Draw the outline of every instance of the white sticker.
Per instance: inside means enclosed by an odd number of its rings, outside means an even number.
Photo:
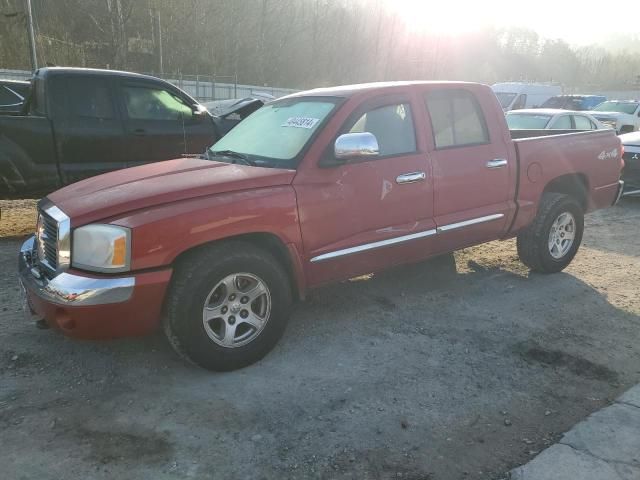
[[[607,151],[603,151],[599,154],[597,158],[600,160],[604,160],[618,157],[618,151],[619,150],[615,149],[608,152]]]
[[[290,127],[310,129],[312,128],[319,122],[319,118],[303,117],[290,117],[280,126],[285,127]]]

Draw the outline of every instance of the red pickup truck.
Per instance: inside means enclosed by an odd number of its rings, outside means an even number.
[[[172,345],[190,360],[212,370],[230,370],[256,362],[272,348],[283,333],[292,303],[313,287],[489,241],[516,237],[521,260],[535,272],[558,272],[569,264],[581,243],[584,213],[613,205],[621,195],[622,146],[613,129],[542,136],[542,132],[527,132],[534,137],[513,140],[496,97],[486,85],[458,82],[407,82],[359,85],[307,91],[279,99],[258,110],[210,148],[203,158],[182,158],[103,174],[60,189],[40,202],[37,233],[23,244],[19,257],[20,276],[31,313],[72,337],[96,339],[146,334],[162,324]]]

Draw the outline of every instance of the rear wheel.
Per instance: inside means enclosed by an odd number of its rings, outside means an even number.
[[[287,323],[292,299],[289,279],[284,269],[274,257],[246,242],[227,242],[190,254],[178,263],[168,297],[165,312],[164,325],[166,335],[175,350],[191,361],[205,368],[218,371],[232,370],[246,366],[259,360],[273,348],[283,333]]]
[[[582,239],[584,224],[584,215],[581,207],[576,200],[567,195],[556,193],[545,193],[542,198],[539,210],[532,224],[517,237],[517,248],[519,257],[524,264],[534,271],[545,273],[554,273],[560,271],[567,267],[576,254]]]

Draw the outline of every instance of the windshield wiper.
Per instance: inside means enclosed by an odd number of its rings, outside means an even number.
[[[209,158],[209,153],[215,156],[220,156],[227,157],[231,158],[235,160],[241,160],[245,164],[251,166],[256,166],[256,163],[252,160],[246,155],[241,153],[230,150],[222,150],[220,151],[207,151],[207,155]],[[237,163],[236,161],[231,163]]]

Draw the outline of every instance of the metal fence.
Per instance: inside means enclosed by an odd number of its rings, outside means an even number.
[[[275,97],[279,97],[294,93],[298,90],[275,87],[238,84],[233,76],[195,75],[182,75],[178,76],[164,75],[155,75],[175,85],[189,94],[201,102],[216,100],[222,100],[248,97],[255,93],[267,93]]]
[[[175,76],[164,74],[166,75],[153,75],[167,81],[175,85],[189,94],[200,102],[241,98],[247,97],[255,93],[267,93],[276,97],[280,97],[297,91],[298,90],[275,87],[238,84],[234,76],[198,75],[181,75]],[[32,74],[30,71],[16,70],[0,69],[0,78],[18,80],[29,80]]]

